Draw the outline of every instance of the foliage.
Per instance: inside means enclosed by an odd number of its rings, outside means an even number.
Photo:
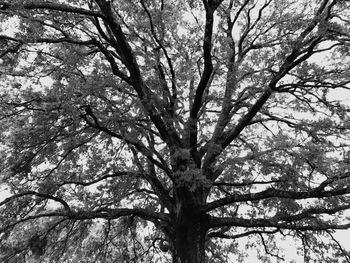
[[[182,0],[178,1],[148,0],[113,1],[101,0],[84,1],[80,0],[41,1],[0,1],[1,32],[0,37],[1,90],[0,95],[0,183],[9,189],[10,194],[0,202],[0,261],[5,262],[28,262],[39,258],[43,262],[126,262],[203,262],[205,257],[208,262],[244,261],[247,254],[242,249],[241,240],[245,241],[246,248],[257,251],[257,260],[264,262],[281,262],[285,256],[278,242],[284,239],[295,242],[301,258],[308,262],[350,262],[350,253],[335,239],[334,230],[349,229],[349,179],[350,107],[338,98],[350,95],[349,19],[350,3],[338,0],[264,0]]]

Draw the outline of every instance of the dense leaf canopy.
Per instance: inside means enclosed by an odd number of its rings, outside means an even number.
[[[0,1],[0,184],[7,189],[7,198],[0,199],[0,262],[29,262],[39,258],[44,262],[201,262],[205,255],[207,262],[245,262],[244,244],[249,251],[256,250],[256,262],[281,262],[286,255],[280,245],[281,240],[292,242],[304,262],[350,262],[350,255],[334,235],[333,231],[350,228],[349,212],[350,206],[350,106],[343,98],[350,95],[350,2],[342,0],[127,0],[75,0],[43,1]]]

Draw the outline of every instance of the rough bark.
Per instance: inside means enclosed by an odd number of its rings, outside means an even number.
[[[176,241],[175,245],[177,256],[177,263],[201,263],[205,262],[205,238],[207,230],[205,216],[194,215],[188,211],[183,214],[178,220],[176,230]]]
[[[179,263],[205,263],[205,243],[209,222],[209,216],[206,214],[201,212],[200,208],[204,205],[206,197],[206,192],[205,188],[200,188],[192,191],[186,187],[181,187],[176,190],[177,200],[177,206],[175,226],[175,240],[174,244],[175,258],[174,262]]]

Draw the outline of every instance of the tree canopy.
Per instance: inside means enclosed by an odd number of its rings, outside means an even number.
[[[304,262],[350,262],[350,254],[335,237],[334,231],[350,229],[350,113],[350,105],[339,94],[350,94],[350,2],[343,0],[129,0],[70,0],[48,1],[13,0],[0,2],[0,184],[8,189],[9,196],[0,200],[0,262],[28,262],[39,259],[43,262],[160,262],[187,263],[212,262],[245,262],[245,249],[256,250],[256,262],[282,262],[285,257],[280,240],[292,242]]]

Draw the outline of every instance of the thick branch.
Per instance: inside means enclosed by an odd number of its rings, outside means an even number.
[[[100,218],[110,220],[117,219],[124,216],[129,216],[133,215],[152,222],[160,220],[167,222],[170,222],[170,218],[167,214],[155,212],[140,208],[122,208],[116,209],[102,208],[94,211],[79,211],[73,212],[67,215],[70,219],[79,220],[83,220]]]
[[[228,218],[211,217],[211,224],[210,222],[211,227],[218,227],[229,226],[255,228],[260,227],[275,228],[282,229],[299,230],[304,231],[308,230],[315,231],[320,231],[334,229],[346,229],[350,228],[350,223],[343,224],[339,224],[322,222],[317,223],[313,222],[299,224],[286,222],[279,222],[273,219],[250,219],[236,218],[226,217]]]
[[[161,100],[158,96],[151,91],[144,82],[140,69],[133,52],[120,25],[116,20],[111,7],[111,3],[103,0],[96,0],[97,3],[105,16],[104,20],[106,27],[110,29],[116,41],[117,49],[116,50],[121,57],[123,62],[129,71],[130,75],[131,84],[137,93],[143,105],[147,111],[152,121],[157,128],[163,140],[170,146],[181,145],[181,140],[176,131],[169,121],[165,122],[155,107]]]
[[[303,199],[316,198],[320,198],[343,195],[350,193],[350,187],[344,187],[339,189],[333,190],[323,191],[318,187],[314,189],[309,191],[297,191],[281,190],[270,188],[266,190],[260,192],[245,194],[233,194],[224,198],[217,200],[207,204],[207,205],[202,209],[206,211],[210,211],[219,207],[239,202],[253,201],[265,199],[270,198],[282,198],[298,200]]]
[[[242,233],[233,235],[220,232],[212,232],[208,234],[208,237],[213,238],[232,239],[236,239],[244,237],[251,235],[262,234],[274,234],[278,232],[280,230],[278,229],[270,231],[259,230],[255,230],[249,231]]]
[[[241,132],[251,121],[263,106],[270,97],[272,93],[272,89],[270,88],[266,90],[256,102],[250,109],[246,115],[240,120],[233,130],[228,133],[225,137],[225,139],[222,143],[222,148],[226,148],[234,139],[236,139]]]
[[[172,96],[169,96],[169,102],[170,100],[169,109],[170,107],[170,112],[172,115],[175,109],[175,102],[177,98],[176,79],[175,75],[175,71],[173,67],[173,64],[166,49],[163,44],[162,37],[158,37],[156,33],[155,28],[153,21],[152,16],[150,12],[145,4],[144,0],[141,0],[141,4],[145,11],[149,19],[151,32],[152,32],[153,37],[157,43],[159,47],[163,52],[168,64],[171,76],[172,88]],[[167,85],[166,82],[162,67],[161,66],[159,62],[157,66],[161,77],[164,83],[164,87],[168,94],[169,95],[171,94],[170,93]],[[162,30],[164,30],[163,27]]]
[[[326,10],[326,4],[322,3],[312,22],[306,26],[295,41],[293,49],[283,62],[282,66],[280,68],[278,73],[276,73],[270,81],[266,89],[254,104],[250,108],[246,114],[240,119],[235,127],[231,130],[224,132],[219,140],[221,149],[220,151],[213,151],[205,157],[203,166],[208,167],[215,159],[231,142],[237,138],[247,125],[249,125],[253,119],[265,104],[277,88],[277,83],[290,71],[302,62],[306,60],[315,52],[314,49],[323,39],[322,35],[314,37],[305,41],[306,38],[322,19],[329,19],[329,10],[334,5],[330,5]],[[323,17],[324,12],[328,12],[328,17]]]
[[[0,2],[1,10],[18,10],[23,8],[29,10],[38,9],[42,9],[58,11],[72,13],[89,16],[98,17],[104,18],[104,15],[102,13],[86,9],[58,3],[46,1],[45,2],[33,1],[22,4],[7,2],[9,1],[2,1]]]
[[[35,215],[25,217],[18,220],[14,222],[9,225],[4,226],[0,229],[0,233],[21,223],[35,219],[49,217],[47,218],[60,217],[73,220],[80,220],[101,219],[112,220],[117,219],[121,217],[128,216],[136,216],[148,221],[155,223],[157,225],[159,224],[159,220],[170,223],[170,218],[167,214],[163,213],[159,213],[140,208],[128,209],[130,208],[110,209],[105,208],[92,211],[86,211],[82,210],[78,211],[57,211],[46,213],[42,213]]]
[[[202,103],[203,94],[211,75],[213,68],[211,55],[212,43],[213,24],[214,20],[214,16],[213,15],[214,11],[207,7],[206,12],[206,21],[204,38],[203,45],[204,65],[204,69],[203,74],[196,90],[194,100],[190,114],[190,117],[195,120],[197,119],[199,110]]]
[[[63,182],[58,185],[60,186],[71,184],[80,185],[85,187],[88,186],[95,184],[109,178],[112,178],[124,176],[142,176],[138,173],[127,171],[118,171],[120,172],[115,172],[110,174],[106,174],[100,177],[90,181],[83,181],[75,180],[63,181]]]
[[[90,126],[111,136],[126,142],[127,143],[134,146],[137,150],[145,156],[153,163],[163,170],[168,174],[171,173],[169,168],[167,164],[160,155],[155,152],[153,152],[144,145],[141,141],[137,141],[132,138],[129,136],[120,134],[113,131],[104,126],[102,126],[97,118],[94,114],[89,106],[86,106],[86,114],[82,114],[81,116],[89,126]],[[153,154],[156,154],[160,161],[157,160],[152,157]],[[91,121],[89,118],[90,116],[92,119]]]
[[[23,193],[22,193],[11,196],[0,202],[0,206],[2,206],[10,202],[22,197],[27,196],[36,196],[42,198],[53,200],[63,205],[63,206],[68,213],[70,210],[68,203],[61,198],[48,194],[36,192],[34,191],[28,191]]]
[[[146,172],[142,163],[138,157],[137,155],[137,151],[133,148],[131,148],[132,153],[133,152],[135,163],[140,171],[141,171],[143,178],[149,182],[162,204],[162,205],[166,206],[169,211],[173,211],[173,199],[169,196],[169,192],[164,187],[162,182],[157,177],[154,165],[150,160],[147,160],[148,172]],[[173,179],[172,176],[169,175],[170,178]]]
[[[200,109],[202,105],[203,95],[206,88],[208,88],[208,84],[210,80],[213,69],[212,59],[211,55],[212,45],[212,37],[213,31],[214,13],[215,9],[219,6],[222,1],[207,1],[210,3],[206,3],[204,0],[204,4],[206,13],[206,20],[204,37],[203,42],[204,69],[204,70],[197,88],[195,92],[195,95],[191,110],[190,111],[189,127],[189,144],[192,149],[196,148],[197,144],[198,126],[198,114]]]

